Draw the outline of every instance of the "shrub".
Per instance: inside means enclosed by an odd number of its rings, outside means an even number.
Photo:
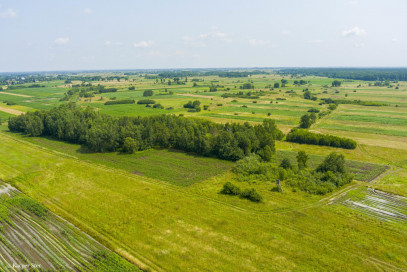
[[[287,158],[283,158],[283,160],[281,162],[279,166],[282,168],[287,169],[292,169],[293,167],[289,159]]]
[[[149,96],[153,96],[154,92],[151,90],[146,90],[143,92],[143,96],[145,97]]]
[[[230,182],[226,182],[223,187],[223,188],[220,192],[221,194],[234,195],[240,195],[241,193],[241,189],[237,186],[233,184]]]
[[[242,192],[240,196],[254,202],[258,202],[262,201],[263,197],[253,188],[249,189],[246,189]]]
[[[142,99],[144,100],[140,100],[136,103],[139,104],[153,104],[157,103],[153,100],[149,99]]]

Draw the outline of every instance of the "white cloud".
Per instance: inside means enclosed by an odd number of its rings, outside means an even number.
[[[365,44],[363,43],[356,43],[353,45],[357,48],[361,48],[365,46]]]
[[[287,36],[291,34],[291,32],[287,30],[283,30],[282,29],[281,34]]]
[[[92,14],[92,10],[88,8],[86,8],[82,11],[86,14]]]
[[[57,45],[67,45],[65,44],[69,43],[70,39],[67,37],[61,37],[59,38],[58,38],[53,42]]]
[[[229,42],[232,40],[228,37],[228,35],[222,32],[218,31],[211,31],[211,32],[200,34],[199,37],[200,39],[205,40],[209,38],[220,39],[218,40]]]
[[[161,54],[161,52],[157,51],[150,51],[146,54],[149,56],[160,56]]]
[[[114,45],[118,46],[122,45],[122,43],[118,41],[114,42],[115,41],[106,40],[104,44],[107,46]]]
[[[352,0],[348,2],[350,5],[354,5],[358,4],[358,1]]]
[[[27,45],[28,46],[30,47],[34,44],[32,42],[28,42]]]
[[[398,38],[394,38],[393,37],[392,42],[398,42],[400,40]]]
[[[250,39],[249,42],[250,45],[255,46],[261,46],[267,44],[267,42],[263,40],[254,39]]]
[[[355,36],[362,36],[366,35],[366,31],[363,29],[356,26],[350,29],[342,31],[342,36],[346,37]]]
[[[148,41],[144,41],[136,42],[132,45],[136,48],[146,48],[152,46],[154,43],[154,41],[150,40]]]
[[[0,13],[0,18],[6,19],[9,18],[13,18],[17,16],[17,13],[12,9],[10,8]]]
[[[324,41],[320,39],[316,39],[314,40],[307,41],[310,43],[315,44],[322,44]]]

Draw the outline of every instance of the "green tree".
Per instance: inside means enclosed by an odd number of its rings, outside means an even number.
[[[307,114],[306,114],[302,116],[300,122],[300,128],[308,128],[312,125],[312,121],[311,117]]]
[[[341,85],[341,81],[337,80],[335,80],[332,82],[332,86],[335,87],[340,87]]]
[[[276,82],[274,84],[274,88],[279,88],[280,87],[280,83]]]
[[[292,169],[293,165],[292,167],[291,161],[287,158],[283,158],[283,159],[280,164],[279,166],[285,169]]]
[[[151,90],[146,90],[143,92],[143,96],[145,97],[149,96],[153,96],[154,92]]]
[[[268,144],[267,146],[265,146],[262,150],[261,149],[258,153],[263,160],[267,162],[270,162],[275,151],[275,149],[274,148],[274,153],[272,149]]]
[[[299,170],[300,169],[308,168],[307,167],[307,162],[309,158],[309,156],[307,155],[305,151],[299,151],[296,157]]]
[[[331,152],[325,159],[317,168],[316,171],[319,172],[326,172],[330,171],[334,173],[346,173],[345,160],[344,155],[335,152]]]

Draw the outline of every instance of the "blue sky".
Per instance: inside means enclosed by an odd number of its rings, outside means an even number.
[[[142,1],[93,1],[59,0],[23,1],[0,1],[0,72],[25,71],[107,69],[233,67],[290,67],[294,66],[309,67],[334,66],[407,66],[407,0],[349,0],[337,1],[333,0],[239,1],[218,0],[192,1],[160,1],[156,0]]]

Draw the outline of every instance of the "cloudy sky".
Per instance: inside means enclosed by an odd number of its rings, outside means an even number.
[[[16,0],[0,1],[0,71],[27,71],[95,69],[177,68],[226,67],[267,67],[376,66],[407,66],[407,0],[397,0],[257,0],[244,1],[238,0],[170,0],[117,0],[113,1],[95,0],[42,0],[36,1]]]

